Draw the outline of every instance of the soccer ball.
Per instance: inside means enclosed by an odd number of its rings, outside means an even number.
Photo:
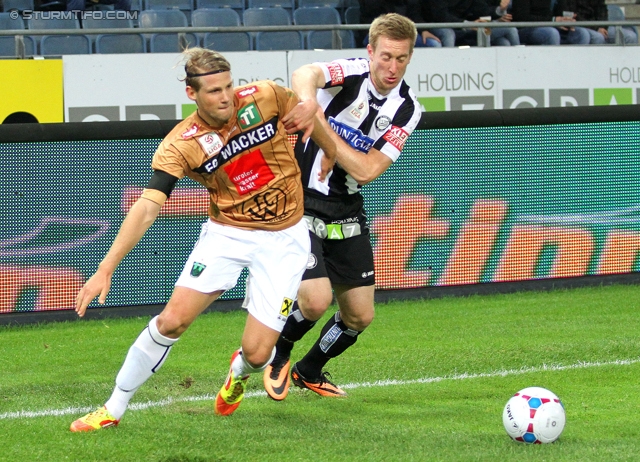
[[[508,435],[516,441],[533,444],[552,443],[559,438],[564,428],[566,419],[564,408],[559,398],[552,392],[542,387],[530,387],[521,390],[508,400],[503,412],[503,425]]]

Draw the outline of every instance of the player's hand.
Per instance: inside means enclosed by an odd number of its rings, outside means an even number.
[[[335,164],[336,160],[335,156],[331,157],[325,153],[321,160],[321,169],[318,174],[318,178],[320,182],[324,182],[328,176],[332,171]]]
[[[99,296],[98,301],[100,304],[104,304],[111,285],[111,273],[98,269],[95,274],[88,279],[76,297],[76,305],[75,310],[79,317],[83,317],[88,306],[95,297]]]
[[[288,134],[292,134],[303,130],[302,142],[306,142],[309,137],[310,137],[314,127],[314,117],[319,107],[318,103],[315,100],[309,99],[299,103],[287,114],[283,117],[282,122]]]

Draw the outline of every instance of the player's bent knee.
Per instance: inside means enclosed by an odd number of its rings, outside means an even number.
[[[163,312],[158,317],[156,322],[158,330],[160,334],[170,338],[178,338],[190,326],[190,322],[179,315],[175,313],[167,313]]]
[[[374,317],[374,312],[372,312],[355,316],[347,314],[341,313],[342,320],[348,328],[353,329],[360,332],[364,331],[373,321]]]

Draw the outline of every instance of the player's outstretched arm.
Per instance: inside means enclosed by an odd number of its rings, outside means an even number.
[[[319,181],[324,182],[328,175],[332,171],[336,161],[337,146],[335,142],[321,122],[324,118],[324,115],[320,109],[318,109],[313,132],[311,136],[313,140],[322,150],[324,155],[321,161],[321,169],[318,173],[318,177]]]
[[[110,249],[100,264],[96,272],[86,282],[76,297],[76,306],[75,310],[80,317],[84,316],[88,305],[95,297],[99,296],[98,303],[104,304],[110,288],[112,275],[119,264],[128,252],[132,250],[155,220],[162,206],[146,198],[140,198],[131,208],[123,221],[119,231]]]
[[[315,115],[319,107],[316,96],[317,89],[325,87],[324,74],[321,68],[313,64],[299,67],[292,75],[291,88],[296,94],[300,101],[282,120],[287,133],[292,134],[300,131],[304,132],[302,139],[304,143],[312,133],[313,129]]]
[[[392,160],[387,156],[378,150],[373,148],[366,154],[356,150],[350,146],[336,133],[331,128],[325,119],[322,118],[316,122],[319,130],[324,130],[329,135],[336,145],[336,160],[344,170],[352,176],[360,185],[364,185],[374,180],[383,173],[392,164]]]

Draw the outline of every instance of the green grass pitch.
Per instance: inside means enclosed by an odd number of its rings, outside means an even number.
[[[293,389],[285,402],[274,402],[265,396],[260,375],[251,378],[246,398],[236,413],[229,417],[214,416],[212,400],[226,375],[230,354],[238,347],[246,313],[242,311],[203,314],[176,344],[163,368],[140,389],[119,426],[88,434],[72,434],[68,429],[72,420],[103,404],[111,392],[116,374],[131,343],[146,324],[147,318],[117,319],[0,327],[0,460],[13,461],[315,461],[633,461],[640,455],[640,286],[618,286],[399,302],[377,305],[375,321],[350,350],[327,366],[335,381],[350,393],[346,399],[322,398],[308,391]],[[526,386],[543,386],[558,394],[566,408],[567,424],[559,442],[547,445],[527,445],[511,441],[502,428],[501,413],[511,394]],[[293,359],[299,358],[314,341],[320,330],[318,326],[294,348]]]

